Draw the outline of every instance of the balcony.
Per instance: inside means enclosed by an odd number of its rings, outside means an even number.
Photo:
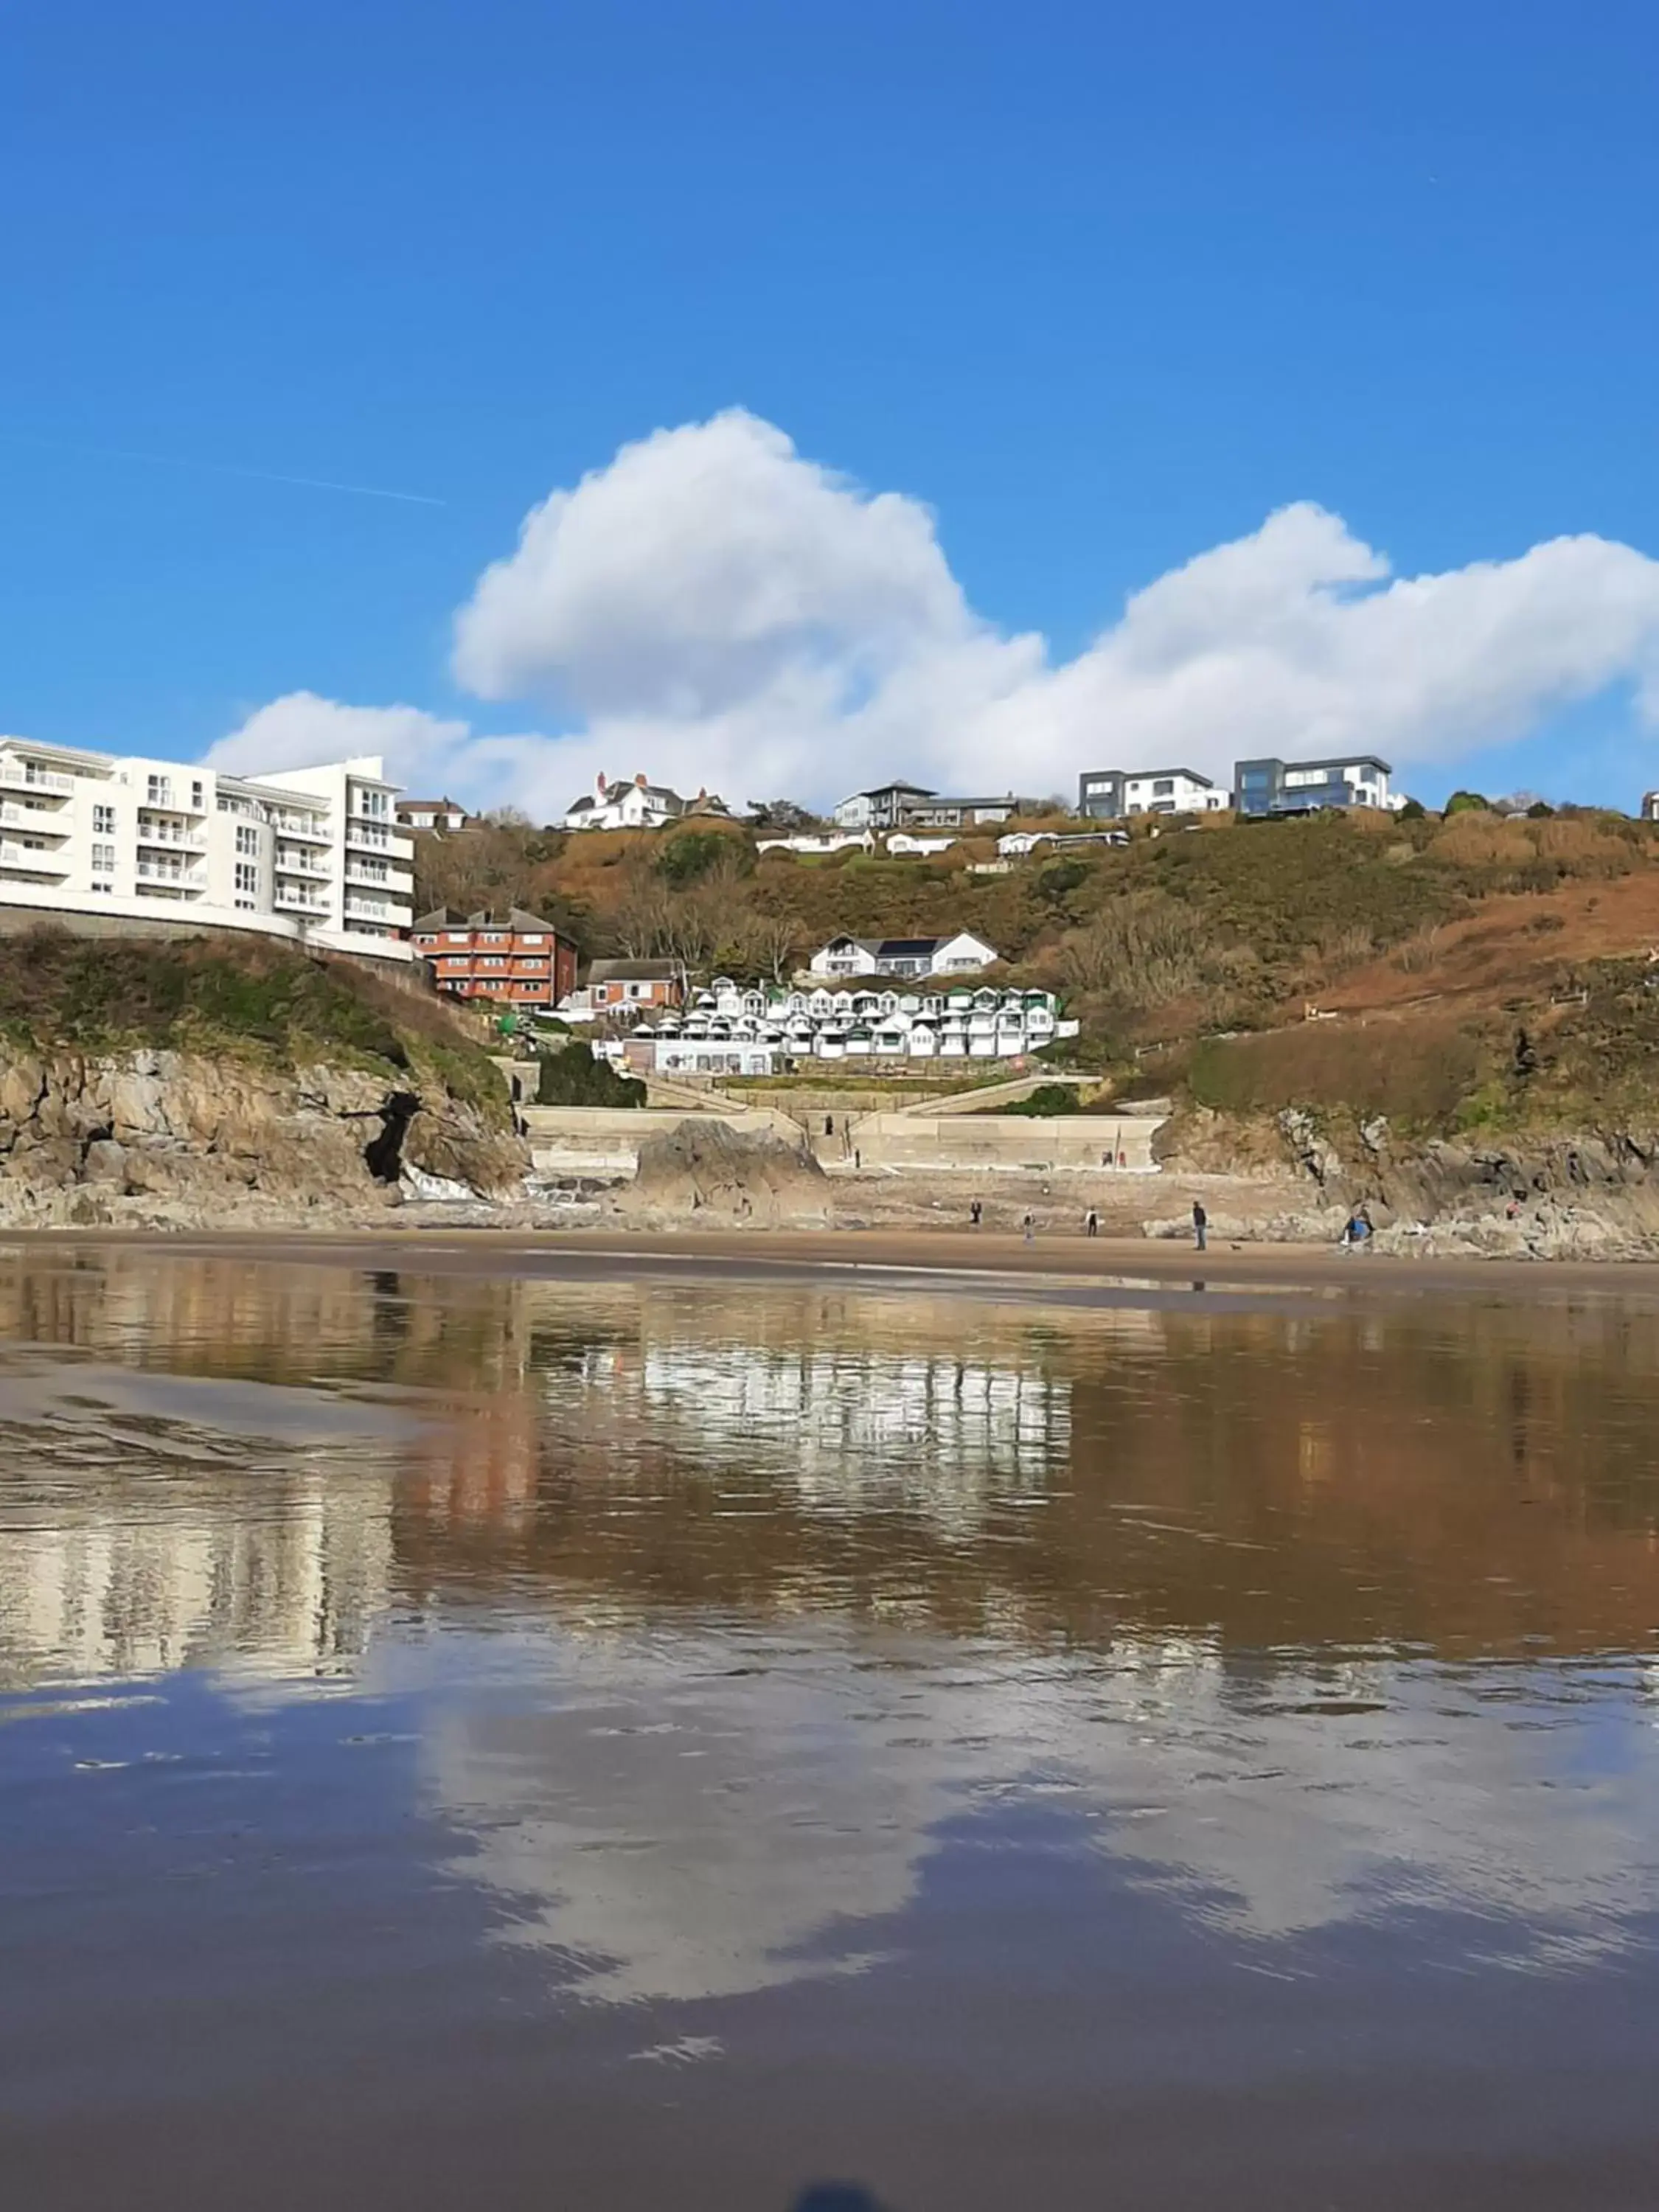
[[[329,911],[329,904],[325,897],[298,884],[279,882],[275,889],[273,902],[277,909],[286,912],[326,915]]]
[[[7,840],[0,842],[0,868],[16,872],[61,878],[69,873],[68,866],[61,851],[57,853]]]
[[[344,900],[344,913],[349,918],[371,921],[406,928],[411,921],[411,909],[408,902],[388,898],[367,896],[356,892],[347,892]]]
[[[205,832],[185,830],[175,823],[145,823],[141,820],[136,830],[136,840],[139,847],[180,848],[194,853],[204,852],[206,845]]]
[[[334,840],[327,816],[295,813],[279,813],[274,810],[268,811],[267,818],[270,827],[283,838],[297,838],[313,843],[331,844]]]
[[[0,827],[57,838],[67,836],[70,823],[64,812],[44,809],[36,809],[7,801],[0,804]]]
[[[366,856],[349,851],[345,859],[345,874],[348,883],[368,890],[409,896],[413,892],[413,876],[410,871],[386,866],[378,854],[373,861]]]
[[[145,880],[168,883],[191,888],[200,888],[202,879],[191,865],[140,857],[137,861],[135,872],[137,877]]]
[[[7,763],[0,767],[0,787],[33,790],[59,796],[71,796],[76,787],[74,778],[58,773]]]
[[[274,862],[275,872],[277,877],[300,878],[313,882],[325,883],[331,880],[331,871],[319,857],[308,854],[302,856],[284,856],[279,853]]]
[[[392,830],[384,823],[352,817],[346,819],[345,841],[348,848],[368,851],[387,859],[405,862],[413,861],[413,838]]]

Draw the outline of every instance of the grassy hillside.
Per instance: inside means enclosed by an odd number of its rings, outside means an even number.
[[[1292,1102],[1382,1113],[1424,1130],[1563,1121],[1621,1098],[1632,1106],[1659,1081],[1659,1016],[1646,989],[1646,952],[1659,943],[1659,841],[1653,825],[1587,811],[1534,819],[1473,811],[1407,820],[1356,812],[1247,826],[1219,816],[1193,825],[1137,823],[1128,847],[1040,854],[1001,875],[972,875],[969,863],[994,855],[993,836],[968,839],[933,860],[761,854],[737,825],[693,824],[664,834],[562,836],[504,822],[474,836],[416,841],[421,884],[432,903],[518,900],[572,927],[586,954],[670,952],[701,971],[780,976],[838,929],[873,935],[975,929],[1003,951],[1011,979],[1060,989],[1085,1026],[1074,1058],[1116,1077],[1243,1112]]]
[[[349,962],[325,962],[270,941],[212,937],[173,941],[88,941],[46,927],[23,937],[0,939],[0,1037],[15,1048],[98,1053],[146,1047],[232,1056],[284,1070],[324,1062],[365,1066],[407,1088],[440,1085],[505,1122],[509,1119],[499,1073],[441,1003],[416,996]]]

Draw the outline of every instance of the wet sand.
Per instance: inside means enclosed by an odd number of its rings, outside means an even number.
[[[442,2211],[979,2212],[1624,2212],[1659,2201],[1651,2024],[1659,1990],[1659,1488],[1651,1441],[1659,1328],[1651,1271],[1431,1266],[1219,1252],[998,1239],[499,1237],[415,1232],[372,1237],[0,1241],[0,2157],[9,2212]]]
[[[927,1280],[941,1290],[1057,1287],[1075,1297],[1095,1291],[1109,1301],[1119,1289],[1269,1291],[1358,1297],[1433,1294],[1534,1298],[1604,1293],[1626,1297],[1659,1297],[1659,1261],[1545,1261],[1340,1254],[1329,1245],[1213,1242],[1204,1254],[1181,1240],[1040,1235],[1028,1244],[1020,1236],[968,1231],[660,1231],[600,1229],[562,1231],[392,1226],[368,1232],[113,1233],[106,1230],[0,1234],[0,1249],[149,1251],[162,1257],[251,1256],[277,1265],[415,1266],[449,1273],[500,1275],[539,1279],[640,1273],[793,1282],[848,1276]]]

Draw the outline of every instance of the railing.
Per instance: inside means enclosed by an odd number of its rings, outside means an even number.
[[[0,823],[6,827],[32,831],[46,836],[61,838],[69,835],[69,819],[61,813],[46,811],[5,802],[0,804]]]
[[[62,795],[70,795],[75,788],[75,779],[59,773],[7,764],[0,767],[0,783],[12,787],[41,790]]]
[[[333,838],[326,817],[296,814],[281,814],[272,811],[267,816],[270,825],[277,834],[285,836],[304,838],[314,842],[331,843]]]
[[[70,872],[62,855],[55,855],[40,848],[21,845],[10,841],[0,842],[0,866],[30,873],[64,876]]]
[[[137,842],[141,846],[178,847],[198,854],[206,850],[205,833],[184,830],[172,824],[158,824],[146,825],[140,823],[136,830]]]
[[[274,861],[275,872],[280,876],[299,877],[312,881],[325,882],[331,879],[331,870],[310,854],[299,858],[279,856]]]
[[[285,911],[324,915],[328,912],[327,902],[301,891],[278,887],[274,896],[274,904],[276,908]]]
[[[141,879],[156,882],[175,884],[183,888],[200,889],[202,878],[188,869],[182,867],[168,867],[161,863],[141,859],[137,862],[135,873]]]

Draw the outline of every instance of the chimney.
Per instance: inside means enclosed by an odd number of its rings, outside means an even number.
[[[647,779],[644,772],[636,772],[634,781],[636,787],[642,789],[647,787]]]
[[[603,772],[599,772],[596,775],[596,790],[599,794],[603,794],[607,787],[606,777]]]

